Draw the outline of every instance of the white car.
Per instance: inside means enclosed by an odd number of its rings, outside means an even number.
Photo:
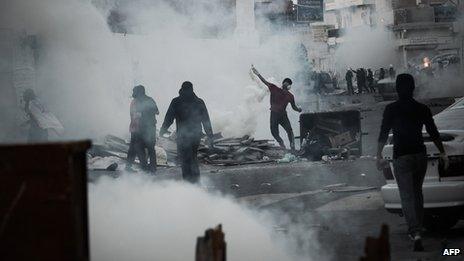
[[[435,121],[439,130],[446,152],[450,160],[449,168],[445,171],[439,166],[438,161],[439,151],[430,139],[425,131],[424,133],[424,140],[427,150],[428,166],[423,185],[424,205],[424,225],[427,229],[432,230],[448,229],[454,226],[460,219],[464,219],[464,98],[460,100],[443,111],[434,116]],[[385,159],[390,162],[390,168],[387,168],[384,172],[387,184],[382,187],[381,192],[385,204],[385,208],[390,212],[402,214],[400,197],[398,187],[394,178],[394,173],[392,163],[393,146],[392,143],[392,135],[390,135],[389,140],[383,151]]]

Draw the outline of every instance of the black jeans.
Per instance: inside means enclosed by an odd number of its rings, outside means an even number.
[[[198,183],[200,176],[199,164],[198,163],[197,154],[200,142],[200,138],[192,137],[193,138],[181,137],[177,137],[177,150],[179,158],[181,162],[182,173],[183,179],[191,183]]]
[[[398,185],[401,200],[402,210],[407,223],[409,233],[413,233],[420,232],[422,229],[424,210],[423,205],[423,198],[422,187],[427,168],[427,159],[425,153],[414,154],[404,155],[397,158],[393,162],[395,178]]]
[[[155,172],[157,166],[156,157],[155,145],[156,141],[155,136],[155,131],[135,132],[131,133],[131,139],[127,156],[128,166],[132,165],[135,160],[136,155],[137,156],[143,169],[148,169]],[[148,153],[149,165],[147,162],[147,152]]]
[[[284,147],[284,144],[282,139],[279,135],[279,125],[281,125],[287,133],[287,134],[290,144],[291,149],[295,149],[294,140],[294,136],[292,128],[286,112],[287,111],[281,112],[277,112],[271,111],[270,121],[270,125],[271,133],[272,135],[279,144],[280,146]]]

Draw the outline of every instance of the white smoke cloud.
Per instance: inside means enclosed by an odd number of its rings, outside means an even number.
[[[394,37],[391,31],[380,26],[375,28],[366,26],[364,27],[352,28],[348,29],[343,37],[343,42],[337,49],[335,55],[338,67],[343,71],[351,67],[351,68],[355,69],[360,67],[377,69],[381,67],[388,68],[389,64],[393,64],[395,66],[399,66],[399,53],[395,48],[394,41]]]
[[[96,184],[90,184],[89,191],[89,206],[91,253],[92,260],[109,260],[113,261],[124,260],[193,260],[197,236],[202,236],[206,229],[222,223],[227,245],[227,260],[267,260],[271,261],[294,260],[303,260],[289,254],[278,235],[272,232],[273,226],[272,220],[267,214],[258,214],[239,205],[231,199],[209,193],[198,187],[178,182],[171,182],[156,183],[148,178],[132,174],[115,179],[104,177],[98,180]]]
[[[217,1],[212,10],[204,7],[204,2],[191,1],[194,12],[190,14],[179,13],[163,1],[138,1],[121,8],[125,13],[127,23],[137,35],[114,34],[108,29],[106,18],[115,1],[96,1],[101,9],[97,9],[90,1],[68,0],[19,0],[1,2],[0,21],[2,26],[36,35],[40,46],[37,73],[37,90],[40,98],[63,122],[66,129],[66,138],[95,138],[110,133],[128,137],[128,111],[131,89],[136,84],[144,84],[149,95],[153,96],[159,105],[161,122],[171,99],[175,97],[182,82],[186,80],[192,81],[198,96],[204,99],[210,112],[214,130],[233,135],[253,134],[263,137],[269,137],[268,122],[268,103],[249,99],[250,85],[255,85],[248,73],[252,63],[265,75],[275,77],[279,82],[286,77],[292,77],[300,67],[294,58],[294,46],[300,43],[298,37],[290,35],[283,37],[277,34],[264,39],[259,43],[253,42],[244,46],[246,35],[233,36],[233,29],[221,24],[233,25],[234,13],[227,12],[221,1]],[[213,22],[206,30],[219,30],[217,35],[204,34],[206,24]]]
[[[68,138],[96,137],[109,132],[123,133],[122,129],[127,129],[128,120],[125,109],[129,106],[130,88],[130,64],[120,41],[109,31],[104,18],[88,1],[68,1],[55,0],[37,1],[19,0],[17,1],[5,1],[0,4],[0,24],[4,27],[29,34],[37,35],[39,44],[39,56],[37,61],[37,92],[42,101],[62,120],[65,126]]]

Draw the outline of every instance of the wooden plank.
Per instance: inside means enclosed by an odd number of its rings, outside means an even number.
[[[195,261],[226,261],[226,243],[224,239],[224,234],[222,231],[222,227],[220,224],[215,228],[206,230],[203,237],[198,237],[197,240],[196,248]]]

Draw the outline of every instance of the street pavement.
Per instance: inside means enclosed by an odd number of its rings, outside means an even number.
[[[202,166],[202,186],[209,190],[218,191],[236,198],[238,202],[260,211],[268,211],[278,218],[278,223],[274,229],[297,242],[310,240],[313,245],[301,244],[301,251],[309,251],[314,260],[358,260],[364,253],[364,244],[366,236],[377,237],[380,233],[381,224],[389,225],[392,260],[464,260],[464,256],[453,258],[441,256],[442,247],[464,248],[464,221],[460,223],[452,229],[438,234],[425,233],[424,238],[425,253],[412,252],[412,243],[407,236],[405,220],[401,217],[387,212],[383,207],[383,203],[380,193],[380,187],[385,184],[384,178],[375,168],[375,160],[369,157],[352,161],[335,161],[330,163],[314,162],[298,162],[282,164],[266,164],[230,167],[222,167]],[[155,179],[159,180],[172,179],[181,180],[180,168],[160,169]],[[94,178],[102,173],[91,172],[90,176]]]

